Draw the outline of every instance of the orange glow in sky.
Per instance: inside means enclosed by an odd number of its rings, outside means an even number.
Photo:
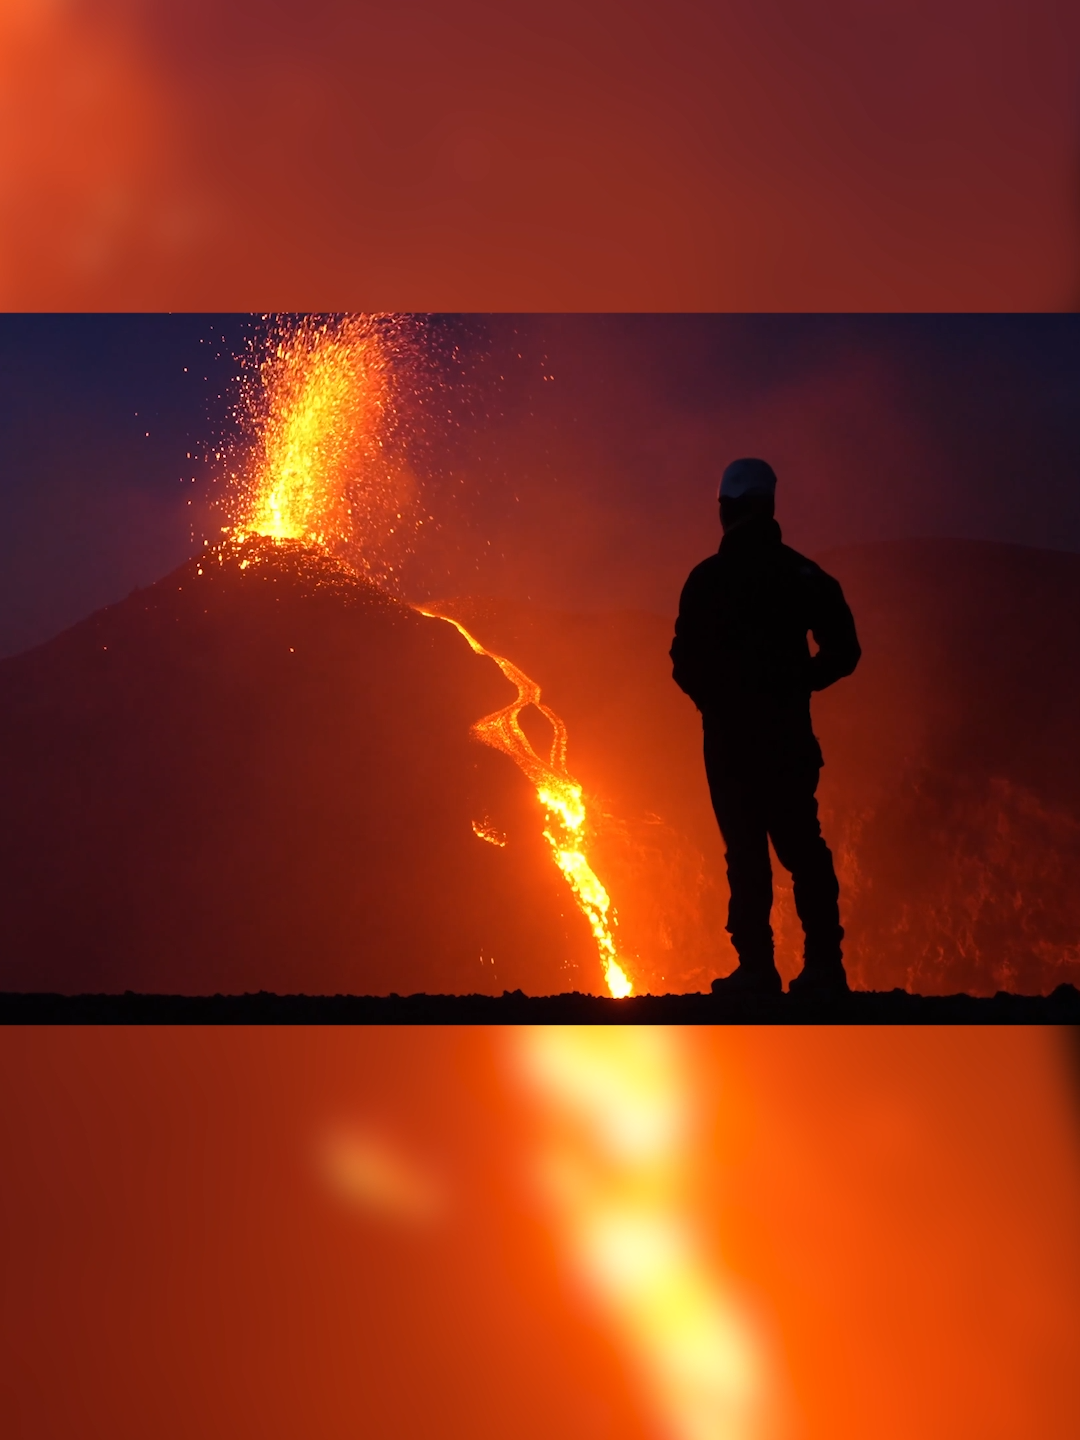
[[[627,14],[609,1],[520,11],[459,0],[456,5],[355,7],[338,0],[165,4],[142,0],[7,0],[0,13],[6,209],[0,217],[0,262],[8,305],[31,309],[307,310],[317,308],[704,310],[1046,309],[1071,304],[1076,289],[1075,155],[1076,20],[1061,0],[944,0],[933,7],[933,44],[920,43],[909,4],[690,2]]]

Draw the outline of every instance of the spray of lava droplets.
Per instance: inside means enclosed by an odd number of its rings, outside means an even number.
[[[389,586],[417,524],[410,477],[393,456],[392,440],[398,424],[397,393],[415,347],[415,336],[406,318],[362,315],[338,317],[309,317],[276,328],[254,364],[245,365],[238,417],[252,444],[243,469],[231,477],[235,518],[228,531],[236,542],[254,535],[331,550],[377,583]]]
[[[277,331],[253,375],[248,371],[242,413],[255,444],[249,468],[231,476],[238,501],[238,517],[225,533],[234,544],[257,537],[334,551],[368,577],[386,585],[393,577],[389,540],[406,526],[406,504],[386,456],[388,435],[398,418],[395,397],[401,378],[401,363],[413,341],[404,319],[364,315],[321,319],[309,317]],[[566,728],[560,717],[541,702],[539,686],[510,661],[487,650],[460,622],[417,606],[418,612],[453,625],[475,652],[491,658],[518,691],[515,701],[472,726],[475,737],[512,758],[535,788],[546,817],[544,836],[595,938],[608,989],[617,999],[632,994],[633,987],[616,953],[610,897],[590,865],[584,846],[586,815],[583,788],[566,769]],[[554,729],[551,759],[544,761],[531,746],[518,721],[522,708],[534,703]],[[473,824],[479,839],[491,839],[485,826]]]

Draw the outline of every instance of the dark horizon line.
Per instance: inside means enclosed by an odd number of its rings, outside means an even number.
[[[803,999],[786,996],[716,996],[701,993],[632,996],[622,999],[573,992],[550,996],[528,996],[518,990],[500,995],[281,995],[270,992],[192,996],[134,992],[73,995],[41,992],[0,992],[0,1025],[324,1025],[666,1024],[670,1025],[781,1024],[806,1025],[1052,1025],[1080,1027],[1080,989],[1065,982],[1047,996],[1026,996],[1000,991],[993,996],[922,996],[897,989],[887,992],[855,991],[847,995]]]

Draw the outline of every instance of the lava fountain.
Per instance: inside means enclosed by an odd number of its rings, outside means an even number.
[[[377,583],[390,585],[410,522],[387,442],[399,419],[397,397],[412,339],[405,321],[396,316],[307,317],[276,330],[257,365],[245,371],[241,418],[253,443],[244,465],[231,475],[232,523],[224,529],[228,542],[236,544],[258,537],[276,543],[295,543],[334,554]],[[540,686],[510,661],[486,649],[459,621],[417,605],[417,613],[452,624],[474,651],[492,660],[518,692],[513,703],[473,724],[473,736],[510,757],[533,786],[545,815],[544,838],[594,936],[607,987],[614,998],[630,996],[634,987],[619,959],[613,933],[616,918],[608,893],[590,865],[585,846],[587,816],[583,788],[566,770],[567,732],[562,719],[541,701]],[[519,723],[520,712],[533,704],[553,727],[552,749],[547,761],[537,754]],[[487,826],[474,822],[474,832],[482,840],[491,840]]]
[[[249,444],[240,467],[230,475],[231,522],[226,531],[235,543],[257,535],[278,542],[290,541],[335,553],[374,582],[388,587],[418,525],[408,474],[395,455],[393,440],[398,427],[398,395],[415,346],[415,335],[401,316],[308,317],[274,328],[261,352],[245,359],[237,418]]]

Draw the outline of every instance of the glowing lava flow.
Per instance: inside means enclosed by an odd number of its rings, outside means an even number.
[[[696,1217],[693,1179],[699,1151],[682,1035],[655,1026],[549,1027],[513,1029],[508,1038],[512,1067],[538,1103],[542,1132],[534,1178],[541,1203],[551,1212],[574,1274],[587,1299],[605,1313],[653,1407],[666,1440],[777,1440],[787,1430],[775,1365],[762,1338],[714,1260]]]
[[[607,891],[591,867],[581,845],[586,813],[581,785],[570,776],[566,767],[567,728],[559,716],[542,702],[539,685],[507,659],[488,650],[457,620],[417,606],[422,614],[447,621],[455,627],[475,652],[492,659],[519,693],[512,703],[474,723],[472,732],[479,740],[511,757],[532,784],[546,812],[545,836],[557,865],[573,891],[576,902],[588,920],[599,951],[609,992],[618,999],[632,994],[633,986],[619,962],[609,919],[611,904]],[[535,706],[553,726],[552,752],[547,762],[537,754],[520,726],[519,713],[530,704]]]

